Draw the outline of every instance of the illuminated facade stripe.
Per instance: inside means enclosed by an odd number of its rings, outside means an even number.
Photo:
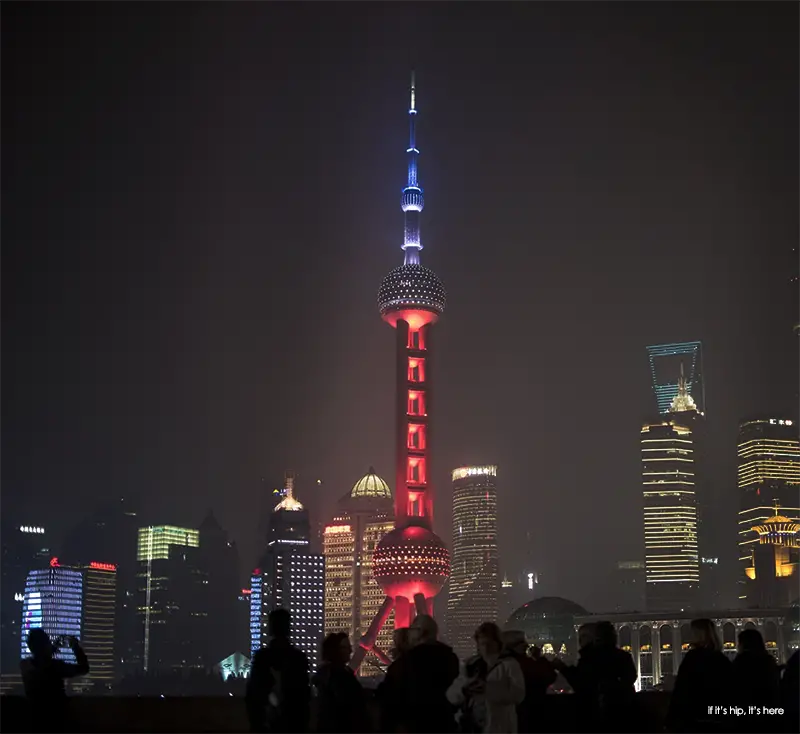
[[[652,609],[690,608],[694,603],[700,578],[700,568],[698,546],[698,519],[695,486],[692,431],[671,419],[659,423],[644,425],[641,436],[642,452],[642,484],[647,606]]]

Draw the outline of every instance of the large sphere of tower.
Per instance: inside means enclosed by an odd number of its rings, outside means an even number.
[[[419,264],[405,264],[390,271],[383,280],[378,293],[378,305],[382,318],[391,312],[409,310],[420,310],[432,312],[437,317],[443,313],[446,303],[446,292],[438,276],[431,270]]]
[[[402,528],[397,528],[384,535],[373,554],[373,568],[374,578],[386,595],[394,598],[403,597],[413,601],[415,594],[421,593],[427,598],[435,597],[441,590],[450,573],[450,560],[449,553],[442,540],[435,534],[426,528],[418,526],[409,526]]]

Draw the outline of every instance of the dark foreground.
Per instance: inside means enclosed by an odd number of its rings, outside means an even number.
[[[81,732],[248,732],[243,698],[230,696],[200,698],[184,697],[165,698],[133,697],[85,697],[75,696],[71,701]],[[547,727],[540,728],[542,732],[571,732],[575,730],[574,723],[575,709],[573,695],[548,695],[542,716],[542,723],[547,722]],[[0,732],[25,732],[30,730],[27,724],[27,703],[24,698],[16,696],[3,696],[0,705]],[[669,700],[669,693],[638,693],[636,697],[646,715],[644,723],[648,724],[637,731],[659,732],[663,730],[662,724]]]

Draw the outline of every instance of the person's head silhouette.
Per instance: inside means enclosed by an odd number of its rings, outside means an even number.
[[[45,660],[53,657],[54,652],[52,643],[48,634],[42,628],[34,628],[27,634],[27,645],[32,654],[35,659]]]
[[[279,639],[289,639],[290,631],[291,616],[289,611],[281,607],[270,612],[268,620],[270,636]]]

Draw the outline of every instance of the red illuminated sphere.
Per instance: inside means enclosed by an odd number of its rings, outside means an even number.
[[[440,538],[428,529],[414,525],[400,529],[396,528],[385,535],[378,544],[373,556],[373,569],[374,577],[386,595],[394,598],[403,597],[412,600],[417,593],[421,593],[427,598],[435,597],[442,588],[450,573],[450,561],[449,552]]]

